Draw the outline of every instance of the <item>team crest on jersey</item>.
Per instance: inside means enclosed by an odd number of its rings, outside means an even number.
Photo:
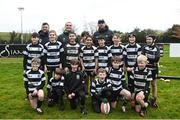
[[[78,79],[80,79],[80,75],[76,75],[76,79],[80,80]]]

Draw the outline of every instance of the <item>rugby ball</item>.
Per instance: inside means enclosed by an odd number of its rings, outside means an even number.
[[[105,102],[102,102],[100,107],[101,109],[101,113],[105,114],[109,114],[110,110],[110,106],[109,102],[103,103]]]

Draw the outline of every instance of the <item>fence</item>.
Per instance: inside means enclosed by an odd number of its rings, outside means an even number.
[[[4,44],[0,45],[0,57],[21,57],[23,53],[24,49],[25,51],[26,44]],[[161,58],[163,56],[164,46],[164,44],[162,43],[160,44],[156,44],[159,46],[160,50]],[[142,46],[145,44],[141,44]]]

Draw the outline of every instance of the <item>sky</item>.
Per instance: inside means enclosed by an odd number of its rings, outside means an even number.
[[[73,23],[76,28],[77,32],[80,33],[85,29],[84,25],[89,23],[97,25],[98,19],[104,19],[107,24],[111,30],[118,30],[124,32],[131,32],[135,28],[146,29],[150,28],[152,29],[165,31],[169,28],[174,24],[180,24],[180,0],[0,0],[0,32],[9,32],[13,31],[20,32],[21,30],[21,14],[17,7],[24,7],[24,11],[22,12],[23,20],[22,18],[23,28],[23,32],[36,32],[40,30],[42,22],[48,22],[50,25],[50,29],[56,30],[60,34],[64,26],[65,22],[69,21]]]

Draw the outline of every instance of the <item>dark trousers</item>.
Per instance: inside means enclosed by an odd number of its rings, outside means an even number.
[[[51,101],[52,102],[48,104],[51,104],[58,103],[58,101],[60,105],[64,105],[64,99],[63,101],[64,91],[62,90],[57,88],[55,89],[54,89],[48,93],[48,98],[53,100]]]
[[[94,112],[99,113],[101,112],[100,107],[103,100],[104,99],[106,98],[108,101],[108,103],[111,99],[112,91],[107,89],[108,90],[104,90],[100,93],[102,94],[98,96],[99,95],[92,96],[92,107]]]
[[[68,101],[70,101],[70,105],[71,109],[76,109],[79,102],[80,106],[80,108],[84,108],[85,106],[85,92],[84,91],[80,91],[74,94],[76,95],[71,99]]]

